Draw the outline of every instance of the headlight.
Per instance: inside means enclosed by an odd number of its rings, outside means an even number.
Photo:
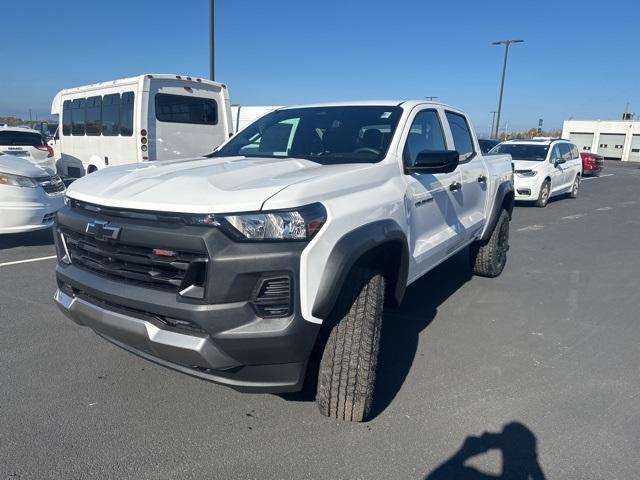
[[[240,240],[263,241],[290,240],[311,240],[327,220],[325,207],[318,203],[294,209],[266,212],[257,212],[229,215],[213,215],[191,216],[190,223],[200,225],[219,226],[224,228]]]
[[[32,178],[23,176],[4,173],[0,173],[0,185],[9,185],[13,186],[22,187],[34,188],[38,186],[38,183]]]
[[[517,175],[521,177],[534,177],[537,173],[537,171],[531,170],[517,170],[515,171],[516,175]]]

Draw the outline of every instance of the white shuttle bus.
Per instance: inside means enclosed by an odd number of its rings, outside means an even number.
[[[59,116],[59,133],[54,148],[61,153],[57,165],[58,173],[66,177],[76,178],[109,166],[139,162],[193,157],[209,153],[229,138],[234,132],[228,89],[224,84],[194,77],[164,74],[147,74],[139,76],[62,90],[54,97],[51,113]]]

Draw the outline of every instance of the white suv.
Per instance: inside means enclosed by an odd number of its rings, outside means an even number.
[[[512,156],[515,176],[516,201],[534,201],[538,207],[545,207],[552,196],[567,194],[572,198],[577,198],[582,172],[582,163],[577,146],[567,140],[541,139],[531,140],[512,140],[506,141],[494,147],[491,153],[509,154]]]
[[[4,126],[0,128],[0,153],[11,155],[21,158],[35,165],[48,171],[50,175],[56,174],[56,168],[53,149],[46,142],[41,132],[27,127],[14,127]]]

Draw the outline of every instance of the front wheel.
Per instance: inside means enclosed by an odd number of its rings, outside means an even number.
[[[508,212],[503,209],[500,215],[488,242],[484,244],[476,243],[471,246],[470,257],[470,261],[473,272],[477,275],[491,278],[496,277],[501,274],[506,264],[507,257],[507,253],[509,249],[509,224],[510,220]]]
[[[536,202],[536,206],[542,208],[546,207],[549,199],[551,190],[550,185],[550,180],[545,180],[542,185],[540,191],[539,196]]]
[[[323,415],[341,420],[360,422],[366,420],[370,410],[373,398],[382,320],[385,285],[385,279],[381,274],[370,269],[355,267],[345,283],[345,288],[334,311],[334,318],[327,320],[333,325],[323,352],[319,370],[316,402]]]

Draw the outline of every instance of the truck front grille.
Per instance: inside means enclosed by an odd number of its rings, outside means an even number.
[[[64,229],[60,232],[63,236],[70,256],[72,264],[102,276],[117,279],[124,282],[154,288],[177,292],[182,284],[191,265],[200,266],[208,261],[206,254],[201,252],[171,251],[174,255],[167,257],[154,254],[154,248],[126,244],[118,241],[106,241],[98,240],[94,237],[70,230]]]

